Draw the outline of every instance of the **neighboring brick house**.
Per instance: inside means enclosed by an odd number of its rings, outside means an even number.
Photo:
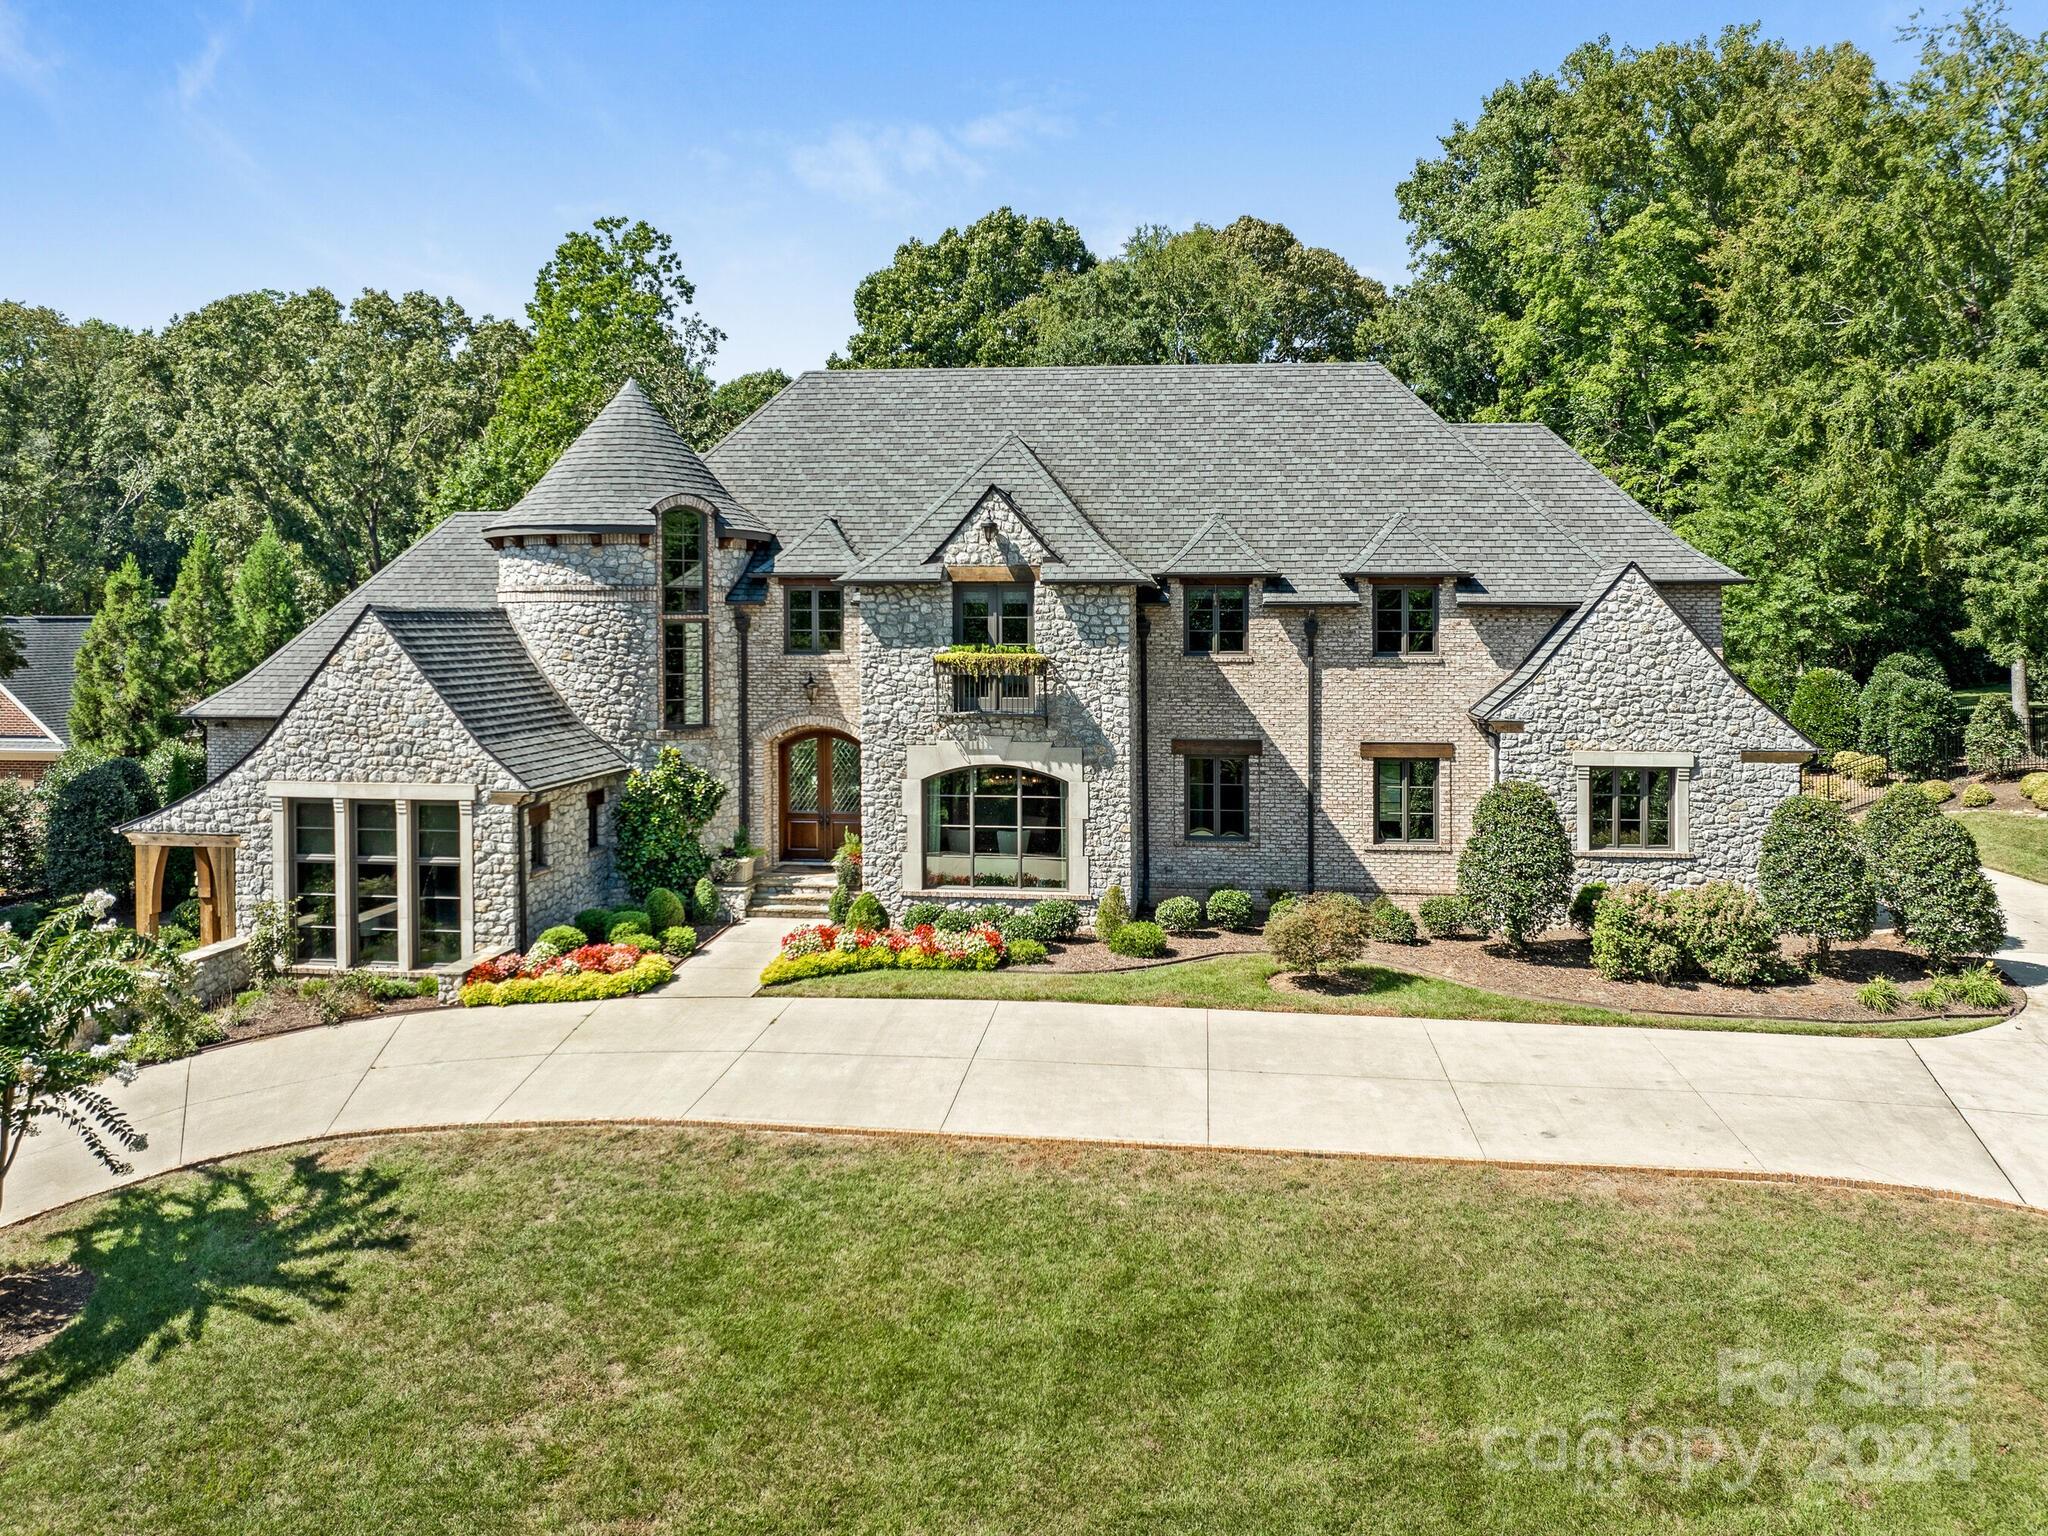
[[[12,673],[0,679],[0,776],[37,782],[70,744],[69,715],[78,652],[91,618],[80,616],[25,616],[0,619],[18,641],[24,659]]]
[[[1740,576],[1686,545],[1542,426],[1447,425],[1382,368],[1350,365],[823,372],[803,376],[700,460],[630,383],[515,508],[453,516],[254,672],[189,712],[206,725],[212,783],[129,830],[142,849],[210,839],[228,900],[287,894],[337,958],[413,964],[525,939],[591,901],[618,899],[606,807],[623,773],[671,744],[732,787],[711,835],[743,823],[777,860],[822,859],[858,829],[868,883],[893,910],[915,895],[981,900],[1065,894],[1090,904],[1114,883],[1142,901],[1225,886],[1418,894],[1450,888],[1478,796],[1501,776],[1532,778],[1557,798],[1586,878],[1751,879],[1770,809],[1795,788],[1807,743],[1740,686],[1719,659],[1721,592]]]

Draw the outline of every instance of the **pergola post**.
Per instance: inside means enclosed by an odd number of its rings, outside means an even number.
[[[157,934],[160,922],[164,876],[168,850],[164,844],[139,842],[135,844],[136,866],[135,926],[138,933],[147,936]]]
[[[161,927],[164,884],[169,853],[175,847],[190,847],[194,853],[200,911],[199,943],[209,946],[232,937],[236,931],[235,864],[238,839],[226,834],[128,834],[135,850],[135,928],[142,935],[155,935]]]

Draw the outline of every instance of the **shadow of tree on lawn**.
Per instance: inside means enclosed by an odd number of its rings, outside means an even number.
[[[313,1310],[331,1310],[350,1294],[344,1261],[357,1253],[405,1250],[411,1239],[394,1200],[400,1179],[373,1167],[325,1167],[319,1153],[294,1156],[288,1178],[278,1182],[241,1167],[205,1168],[185,1180],[112,1195],[81,1225],[64,1234],[72,1246],[64,1261],[84,1266],[100,1280],[83,1315],[0,1381],[0,1416],[13,1425],[42,1416],[69,1394],[109,1373],[138,1351],[155,1360],[199,1338],[222,1311],[271,1325],[286,1326]]]

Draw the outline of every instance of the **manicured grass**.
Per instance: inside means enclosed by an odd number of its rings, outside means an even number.
[[[1956,818],[1969,830],[1976,843],[1982,863],[1994,869],[2048,884],[2048,818],[2009,812],[1983,811],[1958,814]]]
[[[0,1265],[72,1259],[101,1276],[85,1317],[0,1381],[0,1501],[10,1532],[214,1532],[596,1530],[1130,1531],[1907,1532],[2032,1529],[2048,1462],[2048,1224],[2035,1216],[1919,1197],[1714,1181],[1112,1149],[798,1137],[676,1128],[481,1132],[348,1143],[174,1176],[0,1237]],[[1689,1446],[1764,1445],[1755,1482],[1732,1490],[1734,1463],[1659,1469],[1654,1437],[1610,1476],[1533,1469],[1527,1437],[1553,1426],[1571,1443],[1600,1423]],[[1965,1401],[1933,1407],[1858,1407],[1834,1368],[1848,1348],[1972,1374]],[[1864,1462],[1906,1455],[1919,1426],[1972,1452],[1968,1476],[1814,1481],[1814,1440],[1829,1425],[1858,1434]],[[1722,1349],[1825,1372],[1807,1404],[1718,1389]]]
[[[1835,1023],[1776,1019],[1632,1014],[1598,1008],[1523,999],[1473,988],[1460,983],[1367,965],[1346,968],[1357,989],[1339,993],[1276,992],[1268,983],[1284,969],[1267,954],[1240,954],[1140,970],[1092,973],[1030,971],[958,972],[881,970],[796,982],[770,989],[773,995],[1017,999],[1420,1017],[1807,1034],[1926,1038],[1971,1031],[1993,1021],[1983,1018],[1892,1020],[1876,1014],[1866,1021]]]

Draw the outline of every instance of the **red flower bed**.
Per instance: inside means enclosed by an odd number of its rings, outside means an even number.
[[[621,973],[631,969],[641,956],[639,951],[626,944],[597,943],[584,945],[568,953],[534,963],[515,952],[484,961],[471,968],[464,977],[465,984],[503,981],[515,978],[532,978],[565,972]]]

